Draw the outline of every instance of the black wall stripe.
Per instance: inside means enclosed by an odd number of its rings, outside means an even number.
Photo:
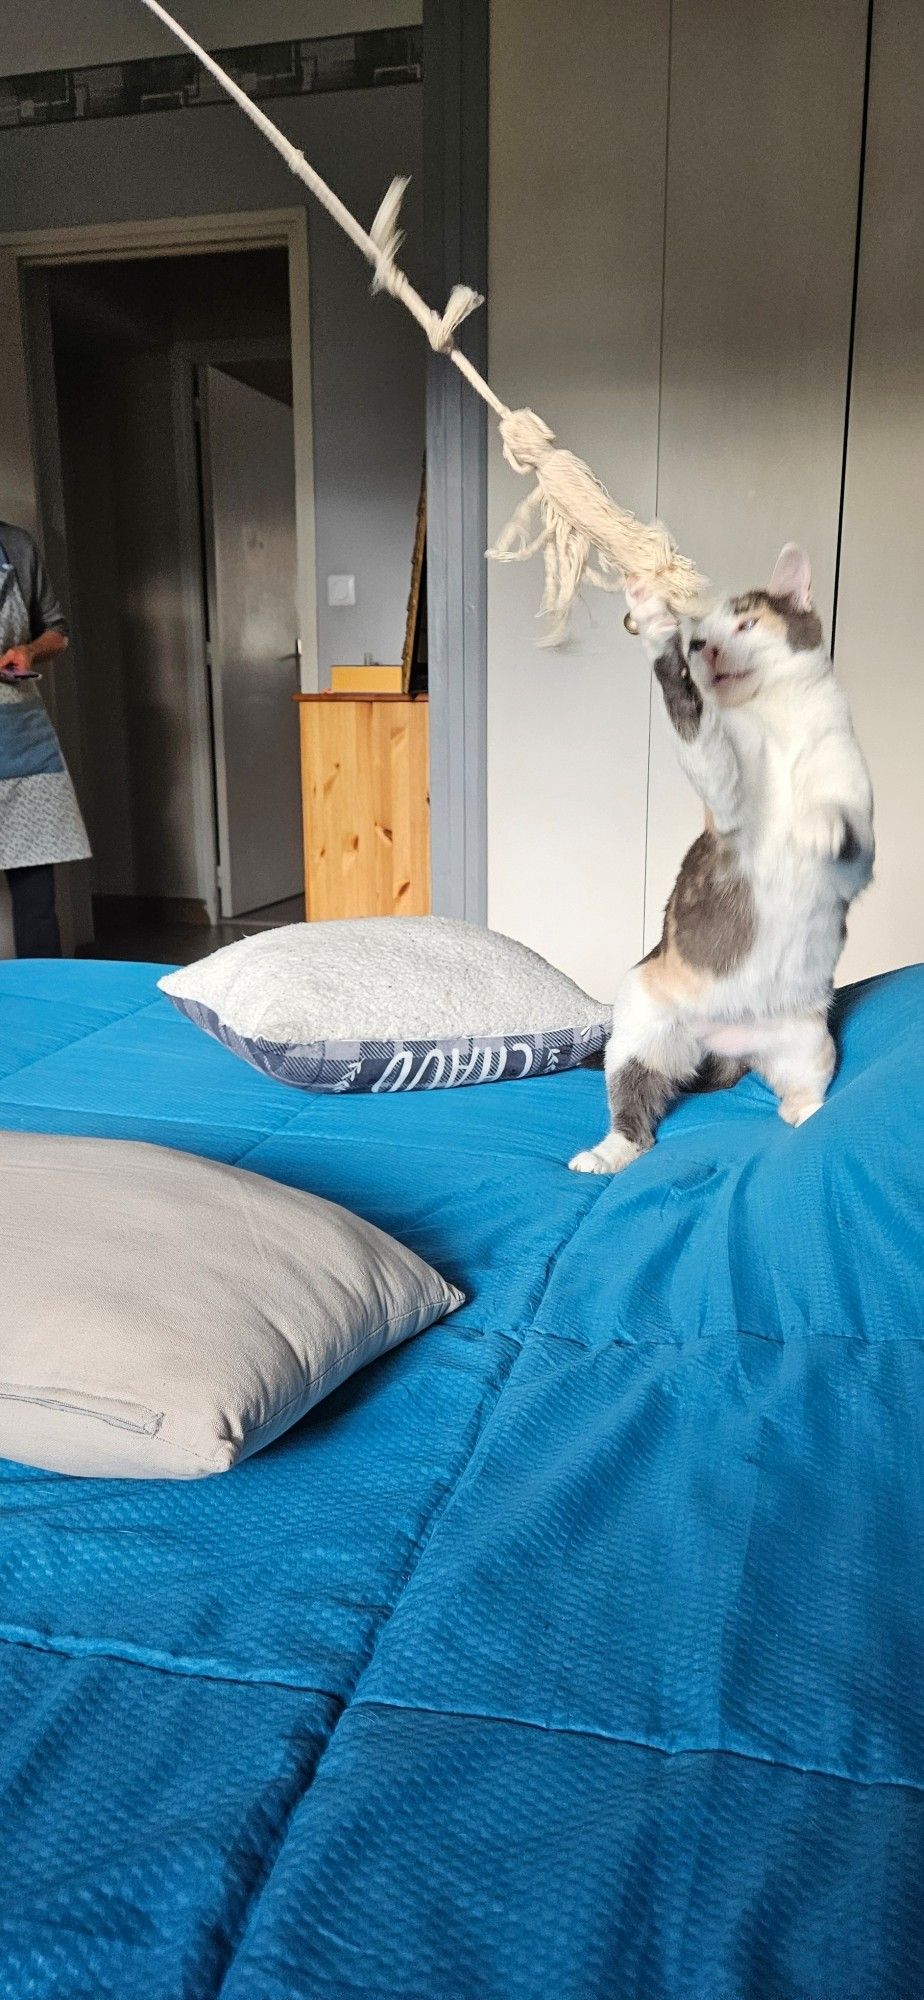
[[[186,53],[0,78],[0,130],[171,110],[191,110],[228,101],[214,79]],[[334,37],[279,42],[215,51],[233,79],[256,100],[418,82],[422,75],[423,30],[419,25],[398,29],[374,30]]]

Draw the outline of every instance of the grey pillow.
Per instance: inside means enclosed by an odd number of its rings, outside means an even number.
[[[447,1088],[550,1074],[582,1064],[604,1047],[610,1011],[527,947],[500,934],[460,920],[430,917],[365,919],[301,924],[254,934],[160,980],[161,988],[185,1016],[255,1067],[281,1081],[306,1090],[337,1093]]]
[[[0,1134],[0,1173],[16,1200],[0,1263],[0,1456],[66,1473],[134,1478],[191,1478],[226,1470],[282,1433],[360,1366],[430,1325],[462,1302],[460,1293],[411,1252],[368,1223],[327,1202],[237,1169],[148,1144],[4,1132]]]

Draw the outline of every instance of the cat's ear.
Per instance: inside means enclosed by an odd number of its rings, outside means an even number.
[[[810,611],[813,607],[812,578],[809,559],[803,550],[795,543],[787,543],[781,551],[775,566],[769,587],[769,595],[785,598],[799,611]]]

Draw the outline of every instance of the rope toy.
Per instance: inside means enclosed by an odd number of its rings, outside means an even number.
[[[464,285],[455,286],[441,316],[420,296],[396,260],[404,238],[399,225],[401,203],[408,181],[398,178],[391,184],[368,232],[363,227],[296,146],[158,0],[142,2],[200,62],[263,135],[373,267],[372,292],[385,291],[402,304],[418,322],[434,351],[446,356],[497,417],[505,459],[519,475],[532,475],[535,483],[488,555],[501,562],[523,561],[542,551],[546,581],[539,614],[547,620],[546,644],[558,644],[566,634],[570,613],[582,581],[611,592],[622,589],[627,576],[639,577],[677,613],[693,606],[706,583],[691,561],[679,553],[662,523],[646,524],[616,503],[583,460],[557,446],[551,429],[530,409],[508,409],[454,341],[463,320],[483,303],[481,295]]]

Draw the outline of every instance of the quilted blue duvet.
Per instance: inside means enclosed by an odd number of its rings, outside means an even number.
[[[466,1291],[454,1317],[361,1373],[284,1438],[227,1476],[189,1484],[78,1481],[0,1465],[0,1996],[8,2000],[919,2000],[924,1990],[924,1371],[922,970],[897,973],[840,996],[838,1074],[823,1112],[793,1133],[758,1079],[677,1106],[652,1153],[615,1180],[569,1175],[563,1162],[603,1128],[600,1072],[424,1095],[315,1098],[260,1076],[173,1011],[144,965],[0,965],[0,1126],[151,1140],[234,1163],[343,1203],[404,1240]],[[5,1229],[16,1228],[16,1187],[5,1187]]]

